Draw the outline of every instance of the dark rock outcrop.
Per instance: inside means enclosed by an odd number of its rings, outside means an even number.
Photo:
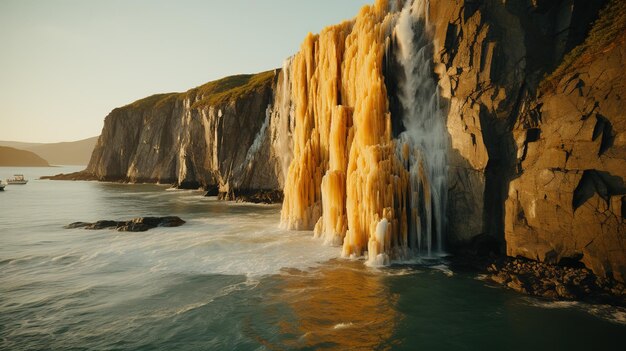
[[[90,230],[97,230],[109,228],[110,229],[115,229],[118,231],[137,232],[141,232],[158,227],[177,227],[182,225],[186,222],[177,216],[167,216],[163,217],[140,217],[125,221],[101,220],[93,223],[85,222],[75,222],[63,227],[69,229],[82,228]]]

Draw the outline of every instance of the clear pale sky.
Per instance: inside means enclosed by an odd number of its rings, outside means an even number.
[[[323,27],[354,17],[362,6],[374,0],[239,0],[205,1],[103,0],[0,0],[0,140],[39,142],[73,141],[99,135],[106,115],[114,108],[155,93],[184,91],[209,81],[233,74],[259,72],[281,66],[283,60],[297,51],[307,32],[319,32]]]

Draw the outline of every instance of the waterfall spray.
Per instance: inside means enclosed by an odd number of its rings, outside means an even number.
[[[410,242],[414,250],[420,252],[425,249],[429,257],[433,249],[433,232],[436,236],[436,251],[442,251],[443,233],[445,229],[445,201],[447,196],[446,161],[447,147],[445,122],[443,114],[439,107],[437,87],[432,77],[432,43],[428,34],[428,1],[417,0],[405,4],[398,19],[395,29],[395,37],[397,42],[396,59],[401,68],[398,95],[402,108],[402,121],[406,130],[400,135],[397,152],[410,172],[410,199],[412,212],[409,220]]]

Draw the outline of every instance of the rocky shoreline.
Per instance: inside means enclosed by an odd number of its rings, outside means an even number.
[[[622,283],[613,279],[597,276],[590,270],[581,265],[554,265],[519,257],[510,257],[493,254],[485,255],[478,255],[463,253],[450,257],[451,267],[457,270],[468,271],[481,275],[487,281],[526,295],[553,300],[580,301],[596,304],[607,304],[626,307],[626,286]]]
[[[228,201],[245,202],[261,204],[271,204],[282,203],[283,199],[283,190],[261,189],[238,189],[228,192],[220,192],[217,186],[205,187],[205,196],[216,196],[220,200]],[[65,174],[63,173],[50,176],[43,176],[38,179],[45,180],[60,180],[83,181],[106,181],[124,183],[129,183],[128,179],[100,179],[95,174],[84,171]],[[192,186],[188,184],[176,185],[174,183],[173,187],[181,189],[199,189],[203,187],[198,183]],[[146,181],[149,183],[155,183],[151,181]]]

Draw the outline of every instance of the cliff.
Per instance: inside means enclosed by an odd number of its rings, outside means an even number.
[[[48,162],[36,154],[32,152],[24,150],[21,150],[9,147],[0,146],[0,167],[49,167]]]
[[[96,145],[88,166],[84,173],[99,180],[115,181],[171,183],[183,188],[199,188],[216,189],[226,197],[239,190],[256,189],[280,189],[280,170],[270,149],[270,141],[267,134],[271,116],[272,91],[280,71],[269,71],[260,74],[234,76],[211,82],[183,93],[159,94],[135,102],[126,106],[114,109],[106,118],[102,133]]]

